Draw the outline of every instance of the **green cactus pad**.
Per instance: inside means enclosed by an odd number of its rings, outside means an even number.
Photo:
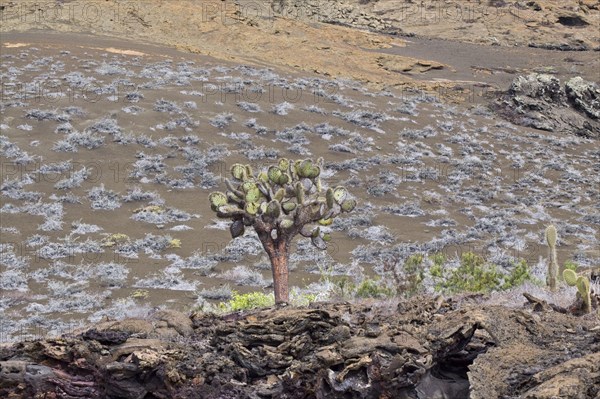
[[[288,214],[296,209],[296,203],[290,202],[286,202],[282,204],[282,208],[285,213]]]
[[[226,195],[224,193],[220,192],[214,192],[209,195],[209,199],[211,207],[212,210],[216,212],[219,207],[227,204],[228,200]]]
[[[260,199],[261,195],[261,193],[259,189],[258,188],[254,188],[254,189],[249,190],[246,194],[245,198],[246,202],[251,203],[256,202]]]
[[[313,169],[313,165],[312,160],[308,159],[301,161],[300,165],[297,168],[297,172],[300,178],[308,178],[311,173]]]
[[[548,244],[550,247],[554,247],[556,245],[557,239],[557,231],[555,226],[554,225],[550,225],[546,230],[545,235],[546,233],[546,240]]]
[[[345,200],[347,195],[347,191],[344,187],[338,186],[333,191],[334,198],[335,202],[341,205],[344,201]]]
[[[283,201],[285,194],[285,190],[284,188],[280,188],[280,189],[276,191],[273,197],[274,200],[281,202]]]
[[[276,183],[282,186],[288,183],[290,179],[289,180],[289,176],[285,173],[283,173],[279,178]]]
[[[254,189],[258,187],[257,186],[256,183],[249,181],[245,181],[241,186],[242,190],[244,193],[248,193],[249,191]]]
[[[245,176],[246,172],[246,168],[244,165],[240,164],[234,164],[231,169],[231,173],[234,178],[238,180],[243,180]]]
[[[335,203],[334,194],[333,189],[329,188],[326,192],[326,202],[329,209],[333,208]]]
[[[281,228],[285,229],[289,229],[289,228],[293,227],[294,223],[294,221],[290,219],[282,219],[280,223]]]
[[[268,184],[269,182],[269,178],[267,173],[263,172],[261,172],[258,176],[258,180],[262,181],[264,183]]]
[[[278,184],[279,181],[283,173],[282,172],[279,168],[275,166],[271,166],[268,170],[268,177],[271,182]]]
[[[268,216],[274,219],[278,218],[280,216],[281,212],[281,207],[278,201],[275,200],[268,203],[265,213]]]
[[[311,235],[313,238],[316,237],[318,237],[320,234],[320,227],[316,227],[312,232]]]
[[[571,286],[575,286],[577,283],[578,277],[574,270],[569,269],[565,269],[563,272],[563,278],[568,285]]]
[[[242,220],[235,220],[230,226],[230,231],[232,238],[236,238],[243,235],[245,230],[244,224]]]
[[[352,199],[350,199],[345,201],[341,204],[341,208],[343,212],[351,212],[355,208],[357,204],[356,200]]]
[[[331,218],[327,219],[321,219],[318,221],[319,225],[324,226],[328,226],[332,224],[333,223],[333,219]]]
[[[304,198],[305,198],[304,194],[304,190],[303,185],[299,182],[297,182],[295,188],[296,192],[296,196],[298,204],[304,204]]]
[[[319,166],[313,166],[310,170],[306,177],[313,179],[317,178],[320,175],[321,171],[321,170]]]
[[[579,276],[577,280],[577,288],[582,297],[584,297],[584,298],[589,295],[590,289],[590,283],[589,279],[583,276]]]
[[[248,202],[245,207],[245,211],[250,215],[254,215],[253,216],[257,214],[259,209],[259,204],[258,204],[254,202]]]
[[[288,170],[290,165],[290,161],[289,160],[285,158],[281,158],[278,163],[279,170],[286,171]]]

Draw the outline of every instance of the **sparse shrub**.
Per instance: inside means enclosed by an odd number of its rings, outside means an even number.
[[[227,300],[232,299],[233,291],[229,285],[225,284],[215,288],[209,289],[204,289],[198,292],[198,296],[209,300]]]
[[[416,293],[419,289],[424,278],[424,270],[423,265],[425,257],[421,254],[414,254],[407,258],[404,263],[403,271],[404,275],[403,284],[397,289],[405,296],[410,296]]]
[[[101,186],[95,187],[91,189],[88,193],[88,198],[91,203],[91,208],[97,210],[113,210],[120,207],[121,205],[118,194],[110,190],[105,189],[103,183]]]
[[[108,235],[102,240],[101,245],[103,247],[111,247],[130,242],[130,239],[128,235],[121,233],[113,233],[115,234],[110,234]]]
[[[254,103],[244,102],[243,101],[237,103],[238,107],[245,111],[254,113],[258,112],[262,112],[262,110],[259,105]]]
[[[216,116],[208,122],[213,126],[221,129],[228,126],[230,123],[235,122],[235,119],[234,119],[232,114],[228,113],[223,113]]]
[[[241,286],[265,286],[266,282],[262,275],[259,271],[252,270],[246,266],[242,265],[236,267],[221,274],[220,277],[227,280],[232,281]]]
[[[356,286],[355,290],[355,296],[359,298],[383,298],[392,296],[395,292],[393,290],[385,286],[380,280],[378,281],[370,279],[366,279]]]
[[[294,109],[294,105],[290,103],[284,101],[284,102],[274,105],[271,112],[277,115],[283,116],[287,115],[289,110]]]

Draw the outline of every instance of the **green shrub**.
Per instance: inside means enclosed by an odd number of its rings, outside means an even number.
[[[398,290],[406,297],[412,296],[418,291],[425,276],[423,265],[424,261],[424,255],[420,254],[414,254],[407,258],[404,263],[404,276]]]
[[[432,261],[433,265],[431,266],[429,271],[432,277],[435,278],[442,278],[443,276],[443,266],[446,261],[446,259],[445,255],[440,253],[436,253],[427,257]]]
[[[504,282],[502,286],[504,290],[519,286],[525,282],[532,279],[530,272],[529,266],[527,264],[526,260],[520,260],[518,263],[514,264],[514,267],[509,275],[504,278]]]
[[[487,264],[482,257],[471,252],[467,252],[462,254],[459,267],[454,270],[453,269],[447,277],[444,272],[441,279],[435,287],[440,291],[446,291],[451,293],[464,292],[489,292],[498,288],[500,284],[502,276],[496,269],[495,265]]]
[[[459,267],[451,271],[444,269],[443,264],[443,255],[432,260],[434,264],[430,269],[430,274],[436,283],[435,288],[437,291],[453,293],[464,292],[478,292],[485,293],[497,290],[506,290],[520,285],[527,281],[532,279],[529,267],[525,260],[521,260],[514,264],[513,268],[509,274],[504,274],[498,270],[496,265],[486,262],[484,258],[472,252],[467,252],[462,254]]]
[[[354,282],[348,277],[343,277],[336,280],[334,285],[335,289],[334,295],[342,299],[369,298],[383,298],[390,297],[395,295],[395,291],[383,284],[381,280],[376,280],[369,278],[364,279],[358,284]]]
[[[383,284],[382,285],[380,280],[364,279],[359,285],[355,287],[354,291],[354,295],[359,298],[382,298],[389,297],[394,295],[394,291]]]
[[[245,294],[241,294],[235,291],[232,291],[232,299],[226,302],[223,302],[218,305],[218,309],[223,312],[231,312],[266,307],[274,305],[274,293],[267,294],[260,292],[252,292]]]
[[[267,294],[262,292],[253,292],[242,294],[232,290],[232,298],[226,302],[222,302],[217,305],[217,310],[223,313],[248,310],[273,306],[275,303],[274,294],[272,293]],[[290,303],[295,306],[306,306],[315,301],[318,295],[314,294],[306,294],[293,291],[291,293]]]
[[[577,271],[578,266],[577,263],[574,262],[570,260],[567,260],[564,265],[564,270],[570,270]]]

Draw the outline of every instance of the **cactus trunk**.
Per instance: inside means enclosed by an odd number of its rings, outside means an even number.
[[[548,279],[547,283],[550,289],[554,290],[556,289],[558,272],[559,267],[556,259],[557,257],[556,252],[556,248],[557,247],[553,246],[549,248],[550,256],[550,260],[548,266]]]
[[[288,268],[289,250],[288,240],[282,237],[276,240],[272,239],[270,236],[262,236],[261,241],[269,257],[271,263],[273,278],[275,301],[276,304],[285,303],[289,302],[289,290],[288,277],[289,273]]]
[[[556,288],[558,271],[559,267],[558,266],[556,250],[557,236],[557,228],[553,225],[551,225],[546,228],[545,235],[549,250],[549,258],[547,280],[547,284],[551,290],[555,290]]]

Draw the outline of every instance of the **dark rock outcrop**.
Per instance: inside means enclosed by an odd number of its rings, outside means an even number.
[[[600,87],[595,83],[586,81],[579,77],[572,78],[563,85],[556,77],[545,74],[531,74],[527,76],[520,76],[514,80],[507,93],[501,96],[492,106],[497,112],[515,124],[558,133],[573,133],[583,137],[600,138]]]
[[[189,317],[173,312],[158,315],[151,330],[138,320],[107,323],[68,337],[0,346],[0,398],[125,398],[129,399],[180,398],[461,398],[523,397],[541,399],[554,397],[593,398],[600,393],[600,332],[597,315],[576,317],[554,311],[551,307],[512,309],[499,306],[485,306],[474,303],[475,299],[457,301],[421,297],[395,305],[389,303],[357,304],[315,304],[309,308],[282,308],[219,316],[198,313]],[[161,319],[174,327],[164,336]],[[116,335],[120,328],[128,337]]]

